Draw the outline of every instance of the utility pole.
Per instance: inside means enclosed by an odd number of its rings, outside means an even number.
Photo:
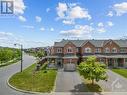
[[[23,64],[23,45],[21,44],[17,44],[17,43],[13,45],[17,46],[16,45],[20,46],[21,54],[21,68],[20,72],[22,72]]]

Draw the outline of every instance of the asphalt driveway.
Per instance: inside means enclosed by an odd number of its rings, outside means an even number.
[[[59,70],[58,73],[56,81],[56,85],[55,92],[84,92],[86,89],[86,87],[83,83],[80,76],[77,72],[66,72],[62,70]]]

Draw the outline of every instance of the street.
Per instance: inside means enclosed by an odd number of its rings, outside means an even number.
[[[29,95],[31,94],[24,93],[14,90],[7,85],[7,79],[17,72],[20,72],[20,67],[21,65],[19,61],[18,63],[7,66],[0,68],[0,95]],[[25,54],[23,56],[23,69],[27,68],[29,66],[35,62],[35,58],[31,56],[29,56]]]

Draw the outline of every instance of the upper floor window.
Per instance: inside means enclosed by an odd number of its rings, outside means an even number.
[[[67,53],[72,53],[73,52],[72,47],[68,47],[67,49]]]
[[[91,51],[92,53],[91,48],[87,47],[89,48],[85,48],[85,53],[91,53]]]
[[[109,48],[105,48],[105,53],[110,53],[110,49]]]
[[[95,51],[95,53],[100,53],[101,51],[101,49],[100,48],[96,48]]]
[[[117,49],[115,48],[113,48],[112,51],[112,53],[117,53]]]
[[[57,53],[62,53],[62,48],[57,48]]]
[[[120,48],[120,53],[126,53],[126,48]]]

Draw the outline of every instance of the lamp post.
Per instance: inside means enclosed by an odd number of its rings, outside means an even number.
[[[16,45],[20,46],[21,54],[21,71],[19,72],[22,72],[23,62],[23,52],[22,54],[23,49],[23,45],[21,44],[17,44],[17,43],[13,45],[17,46]]]

